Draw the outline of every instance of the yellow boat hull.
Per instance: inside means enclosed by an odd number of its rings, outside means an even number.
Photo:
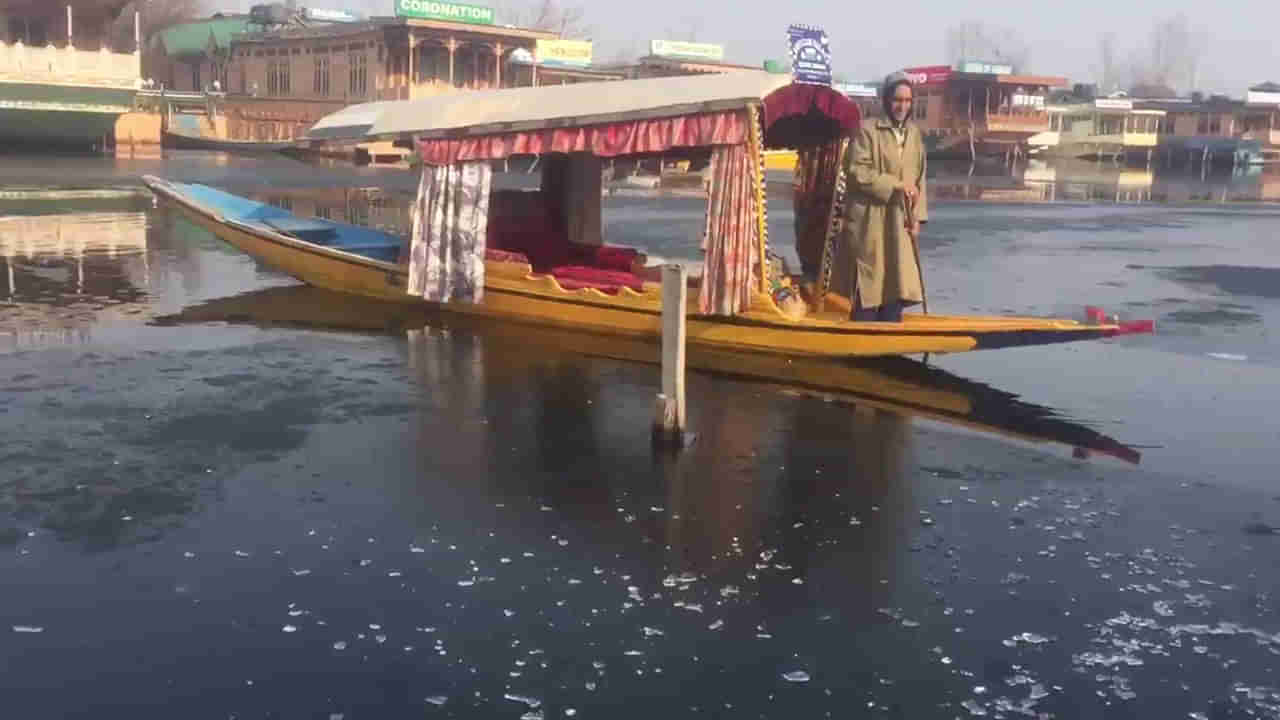
[[[430,303],[407,293],[407,266],[384,262],[299,240],[286,234],[230,221],[187,197],[163,180],[148,177],[143,179],[154,192],[180,209],[192,222],[258,260],[313,286],[398,303],[415,303],[448,312],[635,337],[659,338],[661,327],[661,287],[648,282],[641,293],[625,287],[615,296],[592,289],[566,290],[552,276],[535,274],[527,263],[486,261],[485,295],[480,303]],[[757,294],[749,310],[733,318],[697,315],[697,292],[689,293],[687,340],[690,345],[720,350],[811,357],[839,357],[961,352],[970,350],[1093,339],[1117,333],[1115,325],[1086,325],[1070,320],[1012,317],[975,317],[908,314],[901,323],[853,322],[847,320],[847,299],[832,297],[828,304],[845,309],[797,319],[785,315],[767,294]]]

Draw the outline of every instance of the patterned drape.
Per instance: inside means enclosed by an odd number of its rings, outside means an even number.
[[[740,111],[727,110],[680,116],[629,121],[585,127],[553,128],[462,138],[420,140],[418,144],[419,155],[426,164],[443,165],[483,159],[500,159],[516,155],[544,155],[550,153],[569,153],[586,152],[598,157],[612,157],[661,152],[675,148],[741,144],[746,140],[748,130],[745,114]]]
[[[795,171],[794,217],[795,221],[796,250],[800,260],[802,272],[809,278],[817,279],[819,275],[837,177],[841,170],[840,160],[842,140],[838,138],[820,146],[799,150]]]
[[[704,271],[699,299],[699,312],[703,314],[732,315],[749,306],[754,279],[753,270],[758,260],[758,232],[755,214],[755,189],[752,181],[754,176],[747,144],[715,147],[712,154],[710,191],[708,199],[707,217],[703,241]]]
[[[435,302],[479,302],[483,299],[484,281],[484,263],[487,229],[491,168],[487,161],[445,166],[424,166],[416,201],[412,209],[412,235],[409,262],[408,293]]]

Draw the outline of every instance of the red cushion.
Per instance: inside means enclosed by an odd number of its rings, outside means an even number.
[[[618,292],[621,287],[629,287],[638,292],[643,290],[643,279],[631,273],[583,266],[560,266],[552,269],[551,274],[567,289],[578,289],[584,287],[594,287],[603,291],[614,293]]]
[[[575,244],[570,244],[570,254],[574,263],[601,269],[612,270],[630,273],[633,261],[638,257],[639,252],[631,248],[604,246],[590,246]]]

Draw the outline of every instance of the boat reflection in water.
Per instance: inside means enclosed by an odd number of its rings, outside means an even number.
[[[91,327],[115,316],[136,314],[144,311],[144,289],[149,280],[145,207],[149,204],[138,190],[36,190],[9,190],[0,195],[0,255],[4,264],[3,293],[9,306],[0,325],[0,351],[88,342]]]
[[[928,418],[1025,441],[1058,443],[1073,448],[1077,456],[1095,452],[1137,464],[1140,453],[1082,424],[1066,420],[1050,409],[1021,401],[1016,396],[904,358],[844,360],[792,358],[689,347],[686,361],[691,369],[744,380],[768,382],[775,390],[819,395],[831,401],[849,403],[857,407]],[[411,346],[437,331],[459,330],[482,339],[489,351],[502,353],[504,365],[553,363],[564,357],[601,357],[656,365],[660,358],[657,343],[575,331],[508,323],[498,326],[471,319],[446,316],[410,306],[400,306],[343,295],[307,286],[284,286],[206,301],[153,321],[162,324],[220,322],[381,332],[408,333]]]

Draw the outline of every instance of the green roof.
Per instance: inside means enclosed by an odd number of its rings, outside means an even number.
[[[202,55],[206,53],[211,41],[218,50],[228,49],[232,35],[247,32],[251,21],[247,15],[235,17],[217,17],[206,20],[178,24],[162,30],[159,34],[159,40],[163,43],[167,54],[171,56]]]

